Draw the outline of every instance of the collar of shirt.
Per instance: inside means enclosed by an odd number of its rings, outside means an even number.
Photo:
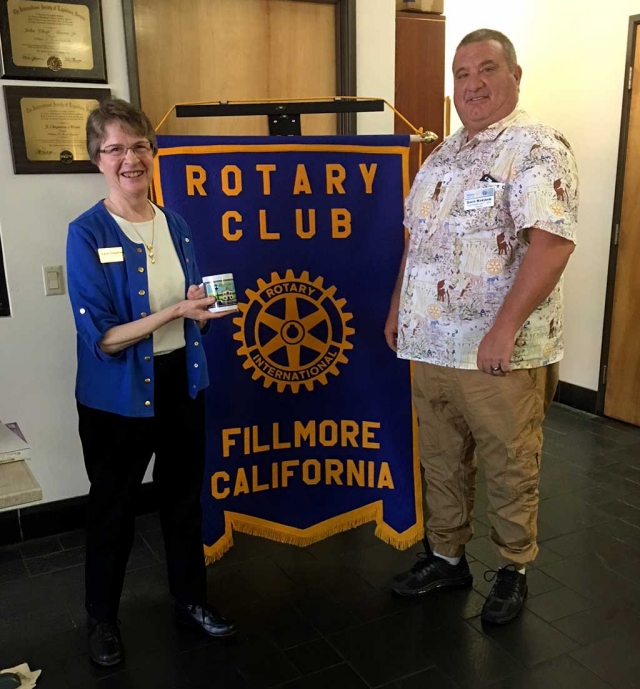
[[[474,138],[469,141],[467,139],[467,129],[461,128],[454,136],[459,138],[459,151],[467,146],[479,142],[484,142],[495,141],[501,133],[517,119],[525,114],[523,110],[516,108],[514,111],[501,120],[488,126],[486,129],[478,133]]]

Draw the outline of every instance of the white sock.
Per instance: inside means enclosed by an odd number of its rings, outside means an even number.
[[[453,566],[457,565],[461,561],[461,557],[448,557],[440,554],[436,552],[432,553],[437,557],[442,559],[449,563],[449,564]]]

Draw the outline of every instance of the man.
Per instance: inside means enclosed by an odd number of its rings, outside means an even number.
[[[526,566],[536,558],[538,490],[543,421],[558,383],[558,361],[563,357],[563,305],[561,277],[574,247],[577,213],[578,181],[574,156],[566,139],[555,130],[533,120],[517,106],[522,72],[512,42],[500,32],[484,29],[468,34],[458,46],[453,63],[455,105],[464,127],[440,145],[420,169],[406,202],[405,224],[409,234],[385,329],[386,340],[399,357],[415,361],[413,395],[420,425],[420,452],[426,483],[426,553],[412,569],[395,577],[390,587],[400,595],[417,596],[439,589],[470,586],[473,580],[463,551],[470,538],[477,458],[485,465],[492,539],[503,561],[482,611],[482,620],[503,625],[518,616],[527,595]]]

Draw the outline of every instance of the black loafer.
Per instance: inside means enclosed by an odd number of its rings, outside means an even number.
[[[219,638],[227,638],[236,634],[237,630],[235,624],[225,618],[216,611],[208,606],[194,605],[187,605],[176,603],[175,610],[177,620],[181,623],[186,624],[200,628],[203,632],[212,637]]]
[[[121,663],[124,658],[124,649],[122,643],[118,626],[116,623],[106,622],[100,622],[88,617],[87,623],[88,627],[89,655],[92,661],[98,665],[105,667],[113,666]]]

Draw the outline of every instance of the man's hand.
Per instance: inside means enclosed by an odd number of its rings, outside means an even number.
[[[522,325],[532,313],[549,295],[557,284],[574,249],[573,241],[538,228],[534,227],[524,231],[529,240],[529,245],[513,285],[506,297],[492,328],[483,339],[478,350],[477,361],[478,369],[493,375],[503,375],[509,372],[516,336]]]
[[[392,351],[397,352],[398,319],[399,311],[398,306],[392,304],[390,308],[384,329],[385,340]]]
[[[478,369],[490,375],[498,375],[503,376],[508,374],[511,369],[510,362],[513,354],[515,343],[515,337],[511,331],[494,326],[485,336],[482,340],[478,349],[477,362]]]
[[[393,352],[397,352],[398,321],[400,304],[400,296],[409,248],[409,243],[408,238],[405,238],[405,246],[400,267],[391,299],[390,306],[384,329],[384,334],[387,344]]]

